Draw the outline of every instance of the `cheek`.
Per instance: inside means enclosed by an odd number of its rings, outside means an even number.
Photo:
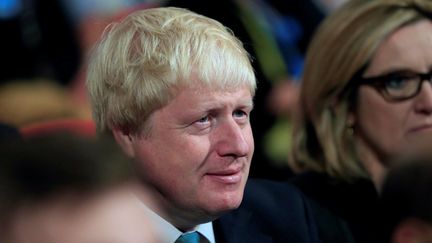
[[[379,93],[373,90],[360,90],[359,95],[356,112],[355,124],[358,135],[363,137],[369,143],[376,146],[385,153],[391,152],[390,150],[396,149],[402,142],[407,116],[409,108],[407,105],[399,103],[390,103],[383,99]]]
[[[245,131],[245,135],[244,135],[247,142],[249,146],[250,150],[250,154],[253,154],[254,152],[254,140],[253,133],[251,127],[252,126],[248,126]]]
[[[378,134],[386,132],[390,127],[399,123],[399,111],[395,109],[394,105],[389,103],[381,97],[381,95],[370,87],[364,87],[360,88],[357,102],[356,113],[356,126],[363,130],[370,133],[374,133]]]

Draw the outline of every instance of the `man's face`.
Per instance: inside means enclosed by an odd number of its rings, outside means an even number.
[[[250,164],[254,149],[254,143],[249,118],[253,105],[252,97],[249,88],[243,87],[234,91],[218,90],[198,86],[185,88],[177,92],[175,98],[162,108],[154,112],[150,118],[151,130],[149,135],[135,136],[130,136],[129,153],[137,161],[143,181],[151,188],[153,200],[163,209],[158,213],[179,228],[192,226],[196,224],[211,220],[229,210],[237,208],[241,202],[246,181],[248,176]]]

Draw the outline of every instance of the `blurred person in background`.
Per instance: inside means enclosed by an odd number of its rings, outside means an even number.
[[[34,124],[46,122],[53,120],[64,119],[77,119],[90,120],[91,117],[81,107],[77,106],[67,89],[51,80],[43,79],[29,79],[27,80],[16,80],[0,85],[0,121],[10,124],[18,128],[26,127]]]
[[[385,173],[390,166],[389,159],[400,154],[406,146],[414,141],[421,135],[431,136],[432,102],[431,70],[432,64],[432,1],[426,0],[352,0],[336,10],[322,23],[312,41],[307,53],[300,97],[300,113],[294,129],[292,154],[289,163],[295,171],[304,173],[294,179],[294,183],[308,196],[335,215],[333,219],[341,224],[328,224],[320,230],[321,236],[326,234],[326,227],[341,227],[352,233],[356,242],[380,242],[381,228],[376,218],[379,213],[377,195]]]
[[[119,150],[116,145],[103,139],[98,140],[58,133],[17,140],[3,141],[0,147],[0,242],[17,243],[116,243],[120,242],[129,243],[144,242],[155,243],[159,242],[150,223],[137,199],[131,192],[136,182],[129,163]]]
[[[0,28],[2,32],[2,40],[0,48],[2,54],[0,76],[0,120],[19,128],[35,122],[40,122],[52,119],[71,118],[90,118],[90,112],[86,112],[86,108],[77,104],[71,95],[69,88],[73,83],[81,64],[83,53],[80,45],[80,41],[74,25],[67,15],[67,8],[58,0],[9,0],[0,2]]]
[[[136,11],[110,25],[93,51],[89,62],[87,84],[93,110],[93,114],[99,133],[111,134],[127,156],[133,161],[142,189],[147,192],[148,198],[142,198],[139,188],[135,193],[152,218],[163,243],[180,242],[183,238],[193,237],[199,242],[318,242],[314,220],[304,198],[292,185],[253,181],[246,183],[254,150],[254,142],[250,121],[256,84],[256,80],[248,54],[239,40],[222,23],[182,8],[163,7]]]
[[[0,8],[0,29],[2,29],[2,41],[0,46],[0,50],[2,54],[1,62],[0,83],[12,82],[18,79],[48,79],[59,84],[64,86],[69,84],[73,79],[81,63],[81,51],[73,23],[68,19],[65,7],[57,0],[8,0],[1,3]]]
[[[75,0],[71,1],[55,0],[6,0],[0,2],[0,28],[2,32],[2,41],[0,47],[2,54],[0,76],[0,120],[20,128],[37,123],[60,119],[91,119],[91,114],[85,91],[85,62],[87,54],[108,23],[130,9],[148,6],[140,3],[149,1],[131,0],[110,0],[106,1],[94,0],[85,1]]]
[[[72,23],[77,34],[80,47],[83,56],[87,57],[90,51],[97,41],[109,23],[125,16],[129,13],[135,10],[159,6],[163,0],[76,0],[72,1],[66,0],[59,0],[66,10],[67,19]],[[72,95],[74,101],[79,105],[84,106],[90,110],[88,99],[85,87],[87,60],[88,59],[84,58],[78,71],[68,88]]]

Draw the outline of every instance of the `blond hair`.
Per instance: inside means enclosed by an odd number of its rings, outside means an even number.
[[[232,32],[217,21],[181,8],[165,7],[136,11],[120,22],[111,24],[105,31],[100,41],[92,52],[88,69],[87,84],[93,111],[93,115],[99,132],[106,132],[115,127],[138,133],[143,130],[148,130],[147,121],[152,112],[166,105],[175,95],[175,91],[180,88],[195,85],[201,85],[216,89],[231,89],[239,87],[247,87],[254,94],[256,87],[256,81],[248,53],[244,49],[240,41],[234,36]]]
[[[347,115],[352,110],[356,100],[356,93],[351,82],[352,78],[367,66],[381,42],[396,30],[406,25],[432,15],[432,1],[428,0],[351,0],[324,20],[313,39],[307,53],[301,95],[301,113],[295,122],[292,153],[289,162],[292,168],[296,171],[312,170],[326,173],[331,176],[349,180],[354,178],[368,177],[366,170],[358,159],[354,149],[354,140],[347,127]]]

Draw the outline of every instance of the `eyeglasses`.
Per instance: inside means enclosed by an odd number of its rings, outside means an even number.
[[[359,85],[365,84],[375,86],[381,94],[388,100],[395,101],[400,101],[412,98],[419,94],[424,80],[432,83],[432,71],[428,73],[418,73],[410,71],[399,71],[383,75],[374,77],[366,78],[362,78],[362,77],[358,79]]]

